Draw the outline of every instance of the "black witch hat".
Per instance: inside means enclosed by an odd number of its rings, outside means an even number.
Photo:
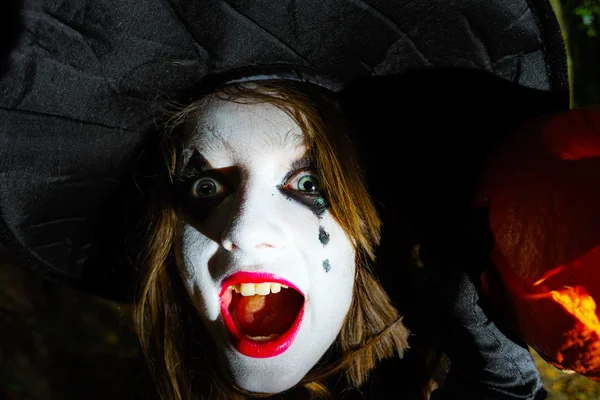
[[[569,107],[566,54],[559,27],[548,0],[392,0],[291,0],[219,1],[145,0],[24,0],[21,9],[22,28],[8,56],[0,81],[0,236],[2,243],[21,263],[58,282],[112,299],[126,301],[132,285],[127,263],[107,257],[102,244],[106,235],[118,237],[121,233],[111,226],[113,205],[124,189],[123,175],[153,128],[153,104],[157,98],[179,98],[204,79],[223,74],[240,79],[280,78],[309,82],[338,92],[359,130],[369,131],[364,140],[367,164],[381,163],[383,150],[399,170],[416,166],[423,171],[437,159],[436,169],[493,145],[497,132],[536,115]],[[412,182],[435,198],[446,197],[443,181],[452,176],[425,173]],[[404,143],[395,154],[384,141]],[[384,201],[394,201],[374,186],[374,193]],[[389,122],[401,128],[396,134],[389,131]]]

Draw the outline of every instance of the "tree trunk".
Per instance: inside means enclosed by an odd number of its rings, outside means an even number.
[[[600,4],[595,0],[560,0],[561,7],[557,7],[559,2],[553,1],[558,17],[561,22],[569,51],[571,71],[570,78],[573,107],[580,107],[592,104],[600,104]]]

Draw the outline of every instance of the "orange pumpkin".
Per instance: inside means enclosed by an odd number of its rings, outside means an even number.
[[[574,110],[536,120],[518,129],[492,154],[482,175],[477,196],[477,205],[488,207],[490,227],[495,240],[495,247],[491,256],[510,302],[502,305],[510,308],[517,328],[528,343],[548,361],[562,369],[572,370],[596,380],[600,380],[600,120],[600,107]]]

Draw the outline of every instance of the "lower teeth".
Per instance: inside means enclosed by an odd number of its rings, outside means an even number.
[[[272,334],[268,336],[254,336],[244,335],[249,339],[255,341],[262,342],[271,340],[276,338],[280,335],[278,334]]]

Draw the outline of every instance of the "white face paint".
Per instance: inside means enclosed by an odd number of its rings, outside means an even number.
[[[182,278],[197,309],[213,338],[222,362],[229,368],[234,382],[248,391],[276,393],[291,388],[314,366],[338,335],[351,302],[354,282],[355,254],[351,241],[325,208],[318,192],[310,189],[317,181],[304,154],[303,135],[298,125],[280,109],[268,104],[244,105],[215,100],[206,110],[190,148],[195,154],[185,161],[184,174],[188,177],[194,163],[197,171],[187,181],[197,190],[186,192],[178,251]],[[278,291],[278,284],[288,285],[278,293],[252,297],[236,294],[235,290]],[[235,286],[251,282],[259,285]],[[255,314],[248,311],[261,309]]]

